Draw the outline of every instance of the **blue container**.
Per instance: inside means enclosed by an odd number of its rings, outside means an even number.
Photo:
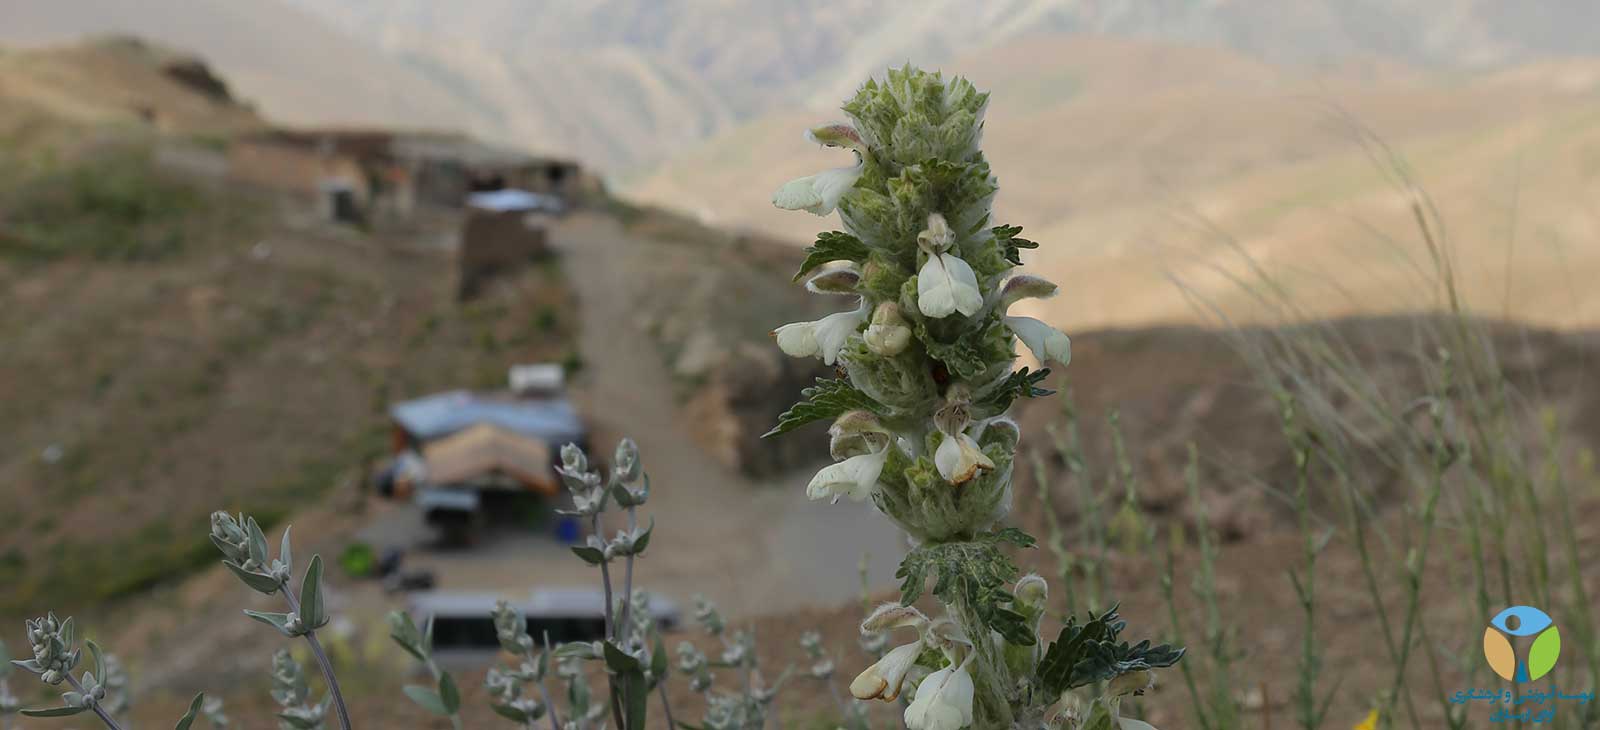
[[[555,530],[557,540],[563,544],[569,545],[576,544],[581,538],[581,525],[576,516],[562,515],[557,518]]]

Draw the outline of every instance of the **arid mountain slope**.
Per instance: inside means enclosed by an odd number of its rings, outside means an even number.
[[[277,0],[214,0],[200,3],[166,0],[132,3],[115,0],[11,0],[0,5],[0,45],[19,46],[57,45],[100,34],[131,34],[197,53],[218,69],[242,98],[258,104],[273,120],[291,123],[374,123],[418,127],[473,127],[473,116],[447,87],[325,23],[316,16]]]
[[[1314,74],[1275,67],[1226,51],[1101,38],[1042,36],[948,64],[992,92],[984,145],[1001,185],[996,220],[1021,225],[1043,245],[1027,263],[1063,284],[1064,293],[1038,310],[1069,328],[1197,319],[1193,303],[1165,279],[1173,273],[1197,288],[1203,300],[1247,304],[1238,283],[1216,272],[1243,270],[1222,232],[1277,274],[1297,275],[1308,312],[1325,315],[1421,308],[1432,304],[1410,270],[1426,254],[1381,145],[1389,145],[1439,204],[1460,270],[1488,313],[1526,317],[1561,326],[1600,321],[1600,305],[1575,285],[1600,269],[1600,248],[1590,242],[1598,221],[1585,201],[1600,180],[1591,161],[1600,153],[1595,114],[1600,110],[1600,64],[1584,61],[1547,62],[1484,74],[1442,74],[1360,64]],[[689,152],[628,192],[642,199],[692,211],[720,225],[751,228],[801,241],[838,223],[772,209],[769,193],[788,179],[849,161],[800,138],[804,127],[839,115],[797,111],[763,116]]]

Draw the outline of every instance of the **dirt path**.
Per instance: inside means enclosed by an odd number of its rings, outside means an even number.
[[[756,483],[707,458],[691,438],[693,425],[684,422],[674,401],[671,377],[649,337],[641,331],[640,290],[648,284],[654,242],[629,236],[613,218],[581,212],[568,218],[554,232],[554,243],[564,254],[564,267],[578,289],[582,309],[581,348],[586,366],[579,388],[580,405],[595,424],[596,448],[609,450],[617,434],[627,434],[639,443],[654,489],[648,508],[658,522],[650,556],[640,567],[640,580],[685,601],[695,591],[716,599],[728,612],[746,615],[787,610],[798,605],[826,607],[859,595],[858,560],[869,555],[869,578],[875,588],[888,584],[905,545],[897,530],[865,504],[812,504],[803,496],[809,473],[792,473],[769,483]]]

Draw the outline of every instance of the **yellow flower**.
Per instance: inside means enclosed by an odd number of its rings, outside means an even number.
[[[1379,713],[1377,709],[1372,709],[1363,721],[1354,726],[1351,730],[1375,730],[1378,726]]]

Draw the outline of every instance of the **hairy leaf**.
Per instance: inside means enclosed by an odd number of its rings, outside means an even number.
[[[1037,371],[1031,371],[1027,366],[1011,373],[1005,381],[988,395],[976,404],[976,410],[997,415],[1006,411],[1017,398],[1031,398],[1052,395],[1054,391],[1037,386],[1050,374],[1050,368],[1042,368]]]
[[[19,711],[23,716],[47,718],[52,717],[63,717],[75,715],[85,711],[87,708],[71,706],[38,709],[23,709]]]
[[[1024,646],[1037,642],[1023,615],[1007,606],[1015,599],[1006,586],[1018,576],[1019,571],[1014,562],[1002,552],[1000,546],[1007,543],[1021,547],[1032,547],[1035,539],[1015,527],[998,531],[980,535],[969,541],[923,545],[908,553],[895,575],[901,579],[901,601],[905,606],[915,602],[922,594],[930,577],[934,582],[932,593],[945,603],[963,601],[973,606],[986,625],[1000,633],[1011,643]]]
[[[1023,230],[1021,226],[1001,225],[991,229],[996,242],[1003,248],[1005,258],[1014,265],[1021,266],[1020,249],[1037,249],[1039,244],[1031,240],[1019,238],[1018,234]]]
[[[1186,650],[1165,645],[1152,646],[1148,639],[1134,645],[1116,640],[1127,623],[1120,618],[1114,605],[1099,617],[1091,614],[1084,624],[1078,625],[1076,617],[1070,618],[1048,650],[1037,668],[1038,681],[1047,693],[1054,695],[1066,690],[1111,679],[1124,673],[1171,666],[1181,659]]]
[[[806,275],[818,267],[833,261],[842,260],[861,262],[865,260],[869,253],[868,247],[853,235],[838,230],[819,234],[815,243],[805,249],[807,255],[793,280],[797,282]]]
[[[329,620],[321,588],[322,564],[320,556],[314,554],[303,577],[301,598],[301,619],[308,630],[314,630],[327,624]]]
[[[204,694],[200,693],[195,696],[186,712],[175,725],[175,730],[189,730],[194,722],[203,704],[204,698]]]
[[[281,583],[275,578],[267,574],[248,571],[228,560],[224,560],[223,564],[250,588],[259,592],[270,595],[279,589]]]
[[[251,618],[273,627],[285,636],[294,637],[300,635],[291,631],[288,626],[289,614],[277,612],[264,612],[245,609],[244,613]]]
[[[442,704],[449,714],[453,715],[460,711],[461,699],[459,690],[451,674],[447,672],[441,672],[438,683],[438,694]]]
[[[786,433],[813,421],[832,419],[848,411],[859,410],[880,411],[880,406],[864,393],[853,386],[845,379],[819,379],[816,385],[802,390],[802,396],[806,399],[796,404],[780,415],[778,425],[762,436],[765,438]]]
[[[411,700],[424,709],[434,714],[447,716],[451,714],[440,695],[433,690],[423,686],[410,685],[403,687],[403,691]]]

